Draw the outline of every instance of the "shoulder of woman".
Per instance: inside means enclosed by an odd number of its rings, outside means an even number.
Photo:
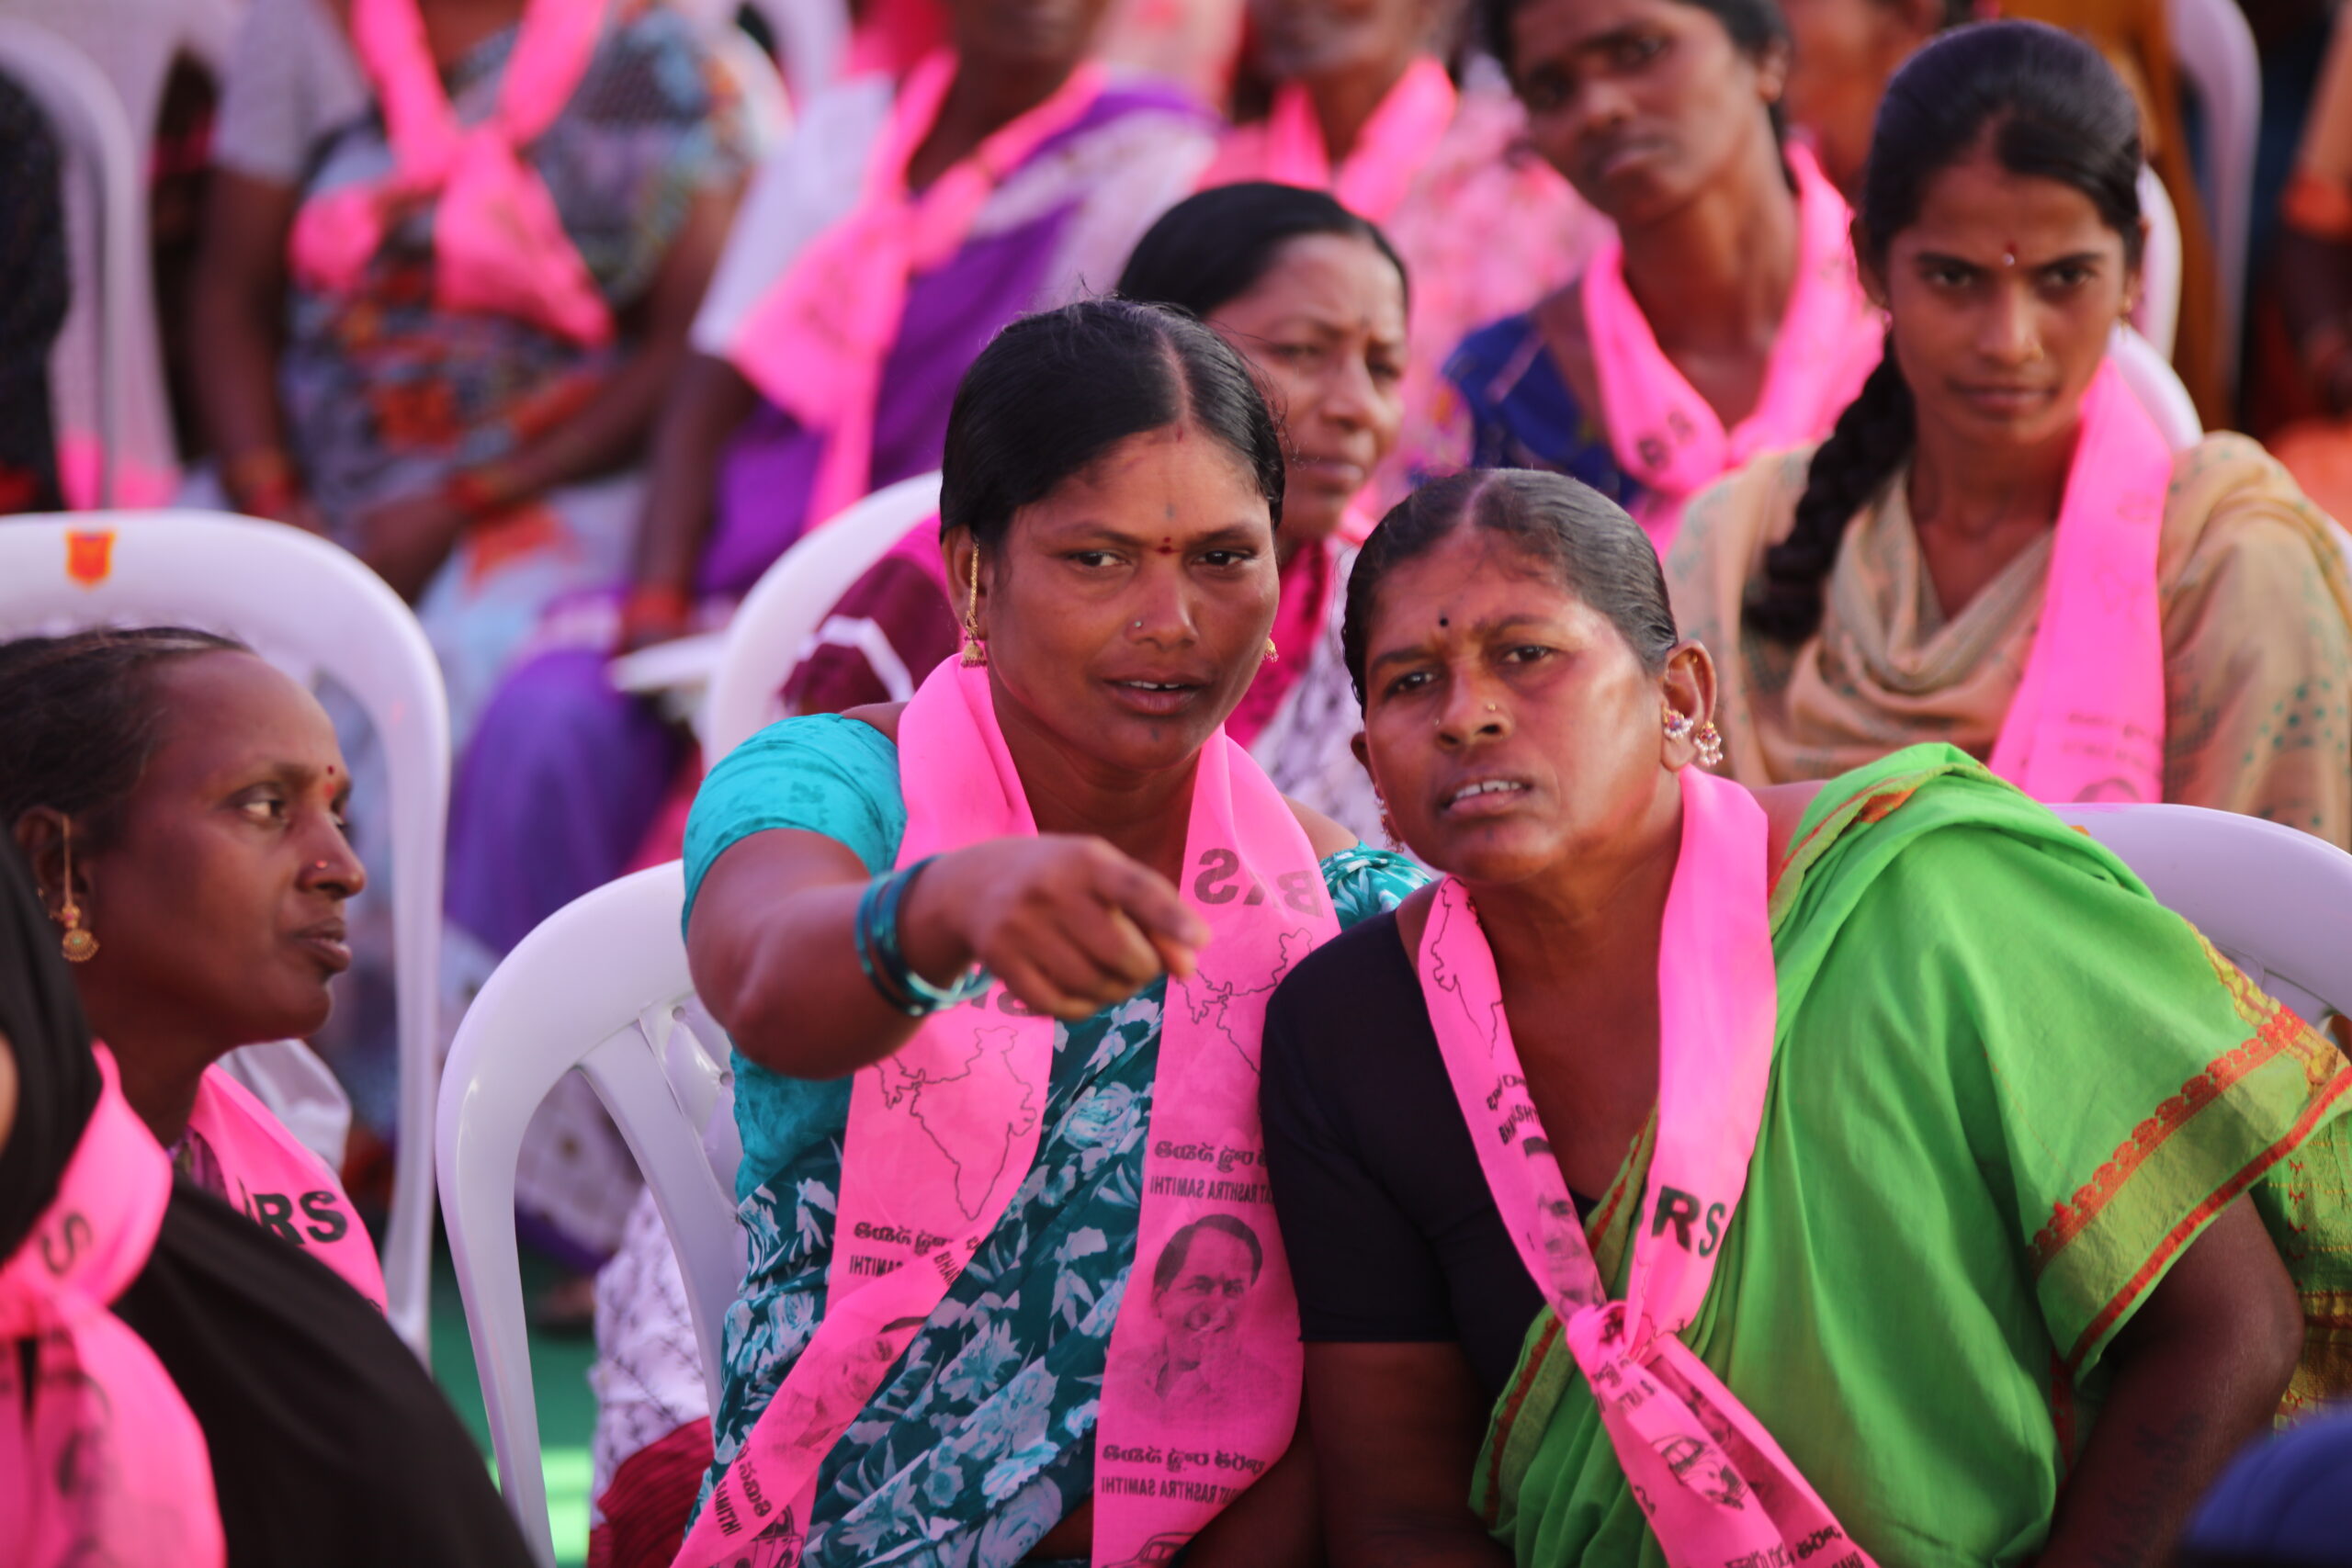
[[[1687,505],[1665,565],[1670,586],[1679,593],[1707,576],[1728,570],[1736,582],[1744,583],[1762,549],[1785,537],[1792,525],[1796,504],[1804,492],[1814,446],[1760,455],[1702,489]]]
[[[1442,369],[1444,377],[1460,384],[1469,395],[1485,398],[1489,383],[1524,347],[1536,330],[1532,312],[1522,311],[1480,324],[1467,332],[1447,355]]]
[[[1307,837],[1311,850],[1318,861],[1358,846],[1360,841],[1352,832],[1315,807],[1286,796],[1285,802]]]
[[[844,779],[896,778],[896,724],[898,705],[877,705],[842,715],[823,714],[789,716],[755,732],[718,761],[707,774],[695,798],[698,811],[706,802],[736,797],[747,790],[760,796],[774,784],[800,777],[813,769]]]
[[[859,706],[846,710],[837,716],[866,726],[895,746],[899,736],[899,726],[907,704],[903,702],[890,702]]]
[[[1777,866],[1784,862],[1806,815],[1827,781],[1807,780],[1758,787],[1751,791],[1765,812],[1768,827],[1768,864]]]
[[[2158,574],[2167,594],[2195,586],[2225,563],[2270,558],[2306,574],[2315,567],[2341,584],[2345,555],[2341,534],[2301,490],[2284,466],[2256,442],[2235,433],[2214,433],[2175,457],[2163,523]]]

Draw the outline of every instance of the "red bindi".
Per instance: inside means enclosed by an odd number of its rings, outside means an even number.
[[[1164,538],[1158,547],[1158,554],[1164,556],[1173,555],[1175,551],[1171,541]]]

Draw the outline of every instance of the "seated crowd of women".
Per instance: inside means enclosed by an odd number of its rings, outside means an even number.
[[[437,0],[354,0],[360,58],[388,108],[300,176],[229,187],[259,225],[243,299],[266,298],[290,235],[295,326],[382,360],[356,391],[273,400],[263,338],[227,352],[266,451],[280,405],[351,434],[345,478],[275,457],[227,476],[357,542],[456,647],[509,559],[565,584],[503,599],[452,829],[453,915],[494,951],[642,852],[684,769],[684,942],[701,998],[730,1036],[745,1272],[710,1379],[638,1376],[626,1335],[600,1345],[617,1431],[599,1435],[600,1561],[701,1568],[870,1564],[2084,1564],[2260,1560],[2188,1517],[2234,1454],[2279,1420],[2352,1393],[2352,1063],[2041,802],[2182,800],[2352,842],[2352,581],[2325,519],[2242,436],[2173,450],[2109,356],[2142,279],[2141,113],[2097,50],[2033,22],[1951,29],[1894,73],[1848,201],[1781,121],[1791,51],[1770,0],[1495,0],[1488,19],[1546,175],[1498,157],[1495,88],[1445,74],[1419,4],[1265,7],[1280,78],[1263,123],[1222,139],[1186,101],[1091,63],[1097,0],[956,1],[947,49],[814,104],[716,253],[742,151],[712,118],[725,92],[651,11],[598,36],[535,0],[516,36]],[[453,1417],[380,1319],[377,1263],[341,1186],[220,1065],[233,1049],[317,1031],[366,874],[345,829],[355,777],[324,709],[235,643],[161,627],[0,644],[0,1495],[23,1500],[34,1562],[520,1562],[524,1550]],[[719,615],[789,543],[878,484],[938,466],[940,509],[853,591],[789,690],[795,712],[701,772],[654,716],[606,683],[608,652]],[[576,391],[546,423],[510,406],[481,433],[424,335],[484,329],[448,307],[451,207],[494,200],[425,147],[449,128],[433,66],[545,136],[495,177],[541,178],[560,220],[503,260],[516,354],[574,355]],[[653,439],[628,579],[558,502],[637,431]],[[659,1226],[633,1224],[624,1320],[657,1339],[682,1299]],[[563,138],[643,175],[632,211],[578,219]],[[1513,276],[1479,295],[1461,247]]]
[[[459,758],[448,852],[444,1010],[451,1019],[519,939],[579,893],[681,852],[686,808],[707,766],[673,706],[616,684],[613,656],[718,626],[790,545],[874,491],[939,468],[955,387],[1005,324],[1122,281],[1145,231],[1190,192],[1262,182],[1319,191],[1381,231],[1411,287],[1400,352],[1381,367],[1396,425],[1351,497],[1364,526],[1421,482],[1473,465],[1571,474],[1629,509],[1665,554],[1694,497],[1751,459],[1826,437],[1884,355],[1884,321],[1847,242],[1880,89],[1904,55],[1955,16],[1931,1],[1571,0],[876,0],[862,9],[842,79],[801,106],[780,148],[740,72],[680,0],[254,0],[225,81],[196,333],[211,389],[200,411],[224,494],[242,512],[312,526],[350,546],[415,603],[448,682]],[[2034,622],[2033,565],[1935,651],[1942,617],[1863,635],[1855,697],[1801,762],[1781,758],[1771,664],[1812,629],[1798,618],[1743,646],[1726,704],[1760,716],[1733,729],[1736,776],[1860,761],[1906,739],[1948,739],[1983,754]],[[2248,786],[2277,694],[2212,671],[2211,650],[2258,594],[2180,536],[2165,558],[2167,651],[2180,650],[2177,798],[2254,808],[2346,841],[2348,804]],[[582,1270],[617,1246],[633,1185],[616,1139],[574,1085],[552,1103],[521,1183],[537,1233]],[[904,697],[956,633],[928,545],[914,540],[830,617],[842,647],[802,670],[788,711],[847,706],[824,667],[882,649],[881,689]],[[1274,773],[1351,829],[1369,830],[1361,774],[1322,727],[1340,688],[1279,671],[1236,723],[1255,747],[1332,761],[1322,790]],[[390,931],[363,904],[354,930],[356,1007],[335,1028],[375,1131],[387,1133]],[[1712,635],[1746,588],[1746,558],[1722,554],[1675,577],[1683,615]],[[2290,680],[2300,650],[2278,655],[2306,758],[2352,746],[2342,694]],[[330,703],[361,787],[354,841],[384,861],[379,757],[363,720]],[[1881,441],[1794,542],[1826,573],[1827,510],[1855,511],[1905,454]],[[2183,515],[2283,479],[2244,447],[2246,465],[2203,465]],[[1232,299],[1216,270],[1149,276],[1147,295],[1204,314]],[[2151,157],[2192,220],[2174,120],[2152,109]],[[1289,574],[1288,615],[1337,581],[1312,551]],[[1896,566],[1856,554],[1892,619]],[[2183,316],[2179,359],[2195,390],[2202,324]],[[2104,41],[2137,79],[2154,68],[2120,36]],[[1763,539],[1781,497],[1743,503]],[[1707,539],[1736,553],[1747,537],[1717,523]],[[1295,343],[1257,360],[1306,365]]]

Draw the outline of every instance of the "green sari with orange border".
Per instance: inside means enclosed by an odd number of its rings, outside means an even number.
[[[1920,745],[1824,785],[1774,881],[1770,911],[1780,992],[1775,1061],[1747,1183],[1702,1311],[1682,1337],[1768,1428],[1853,1536],[1885,1568],[1972,1568],[2024,1562],[2042,1546],[2063,1478],[2097,1416],[2108,1379],[2103,1352],[2183,1249],[2228,1202],[2250,1191],[2302,1292],[2312,1327],[2290,1406],[2352,1387],[2352,1066],[2334,1045],[2255,987],[2107,852],[1951,747]],[[1664,1564],[1549,1309],[1532,1325],[1480,1456],[1473,1504],[1523,1565]],[[1653,1142],[1645,1132],[1587,1224],[1601,1271],[1621,1291]]]

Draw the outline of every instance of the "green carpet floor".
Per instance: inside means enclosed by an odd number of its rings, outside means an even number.
[[[555,1336],[534,1330],[530,1336],[531,1359],[553,1539],[561,1568],[579,1568],[585,1561],[591,1496],[591,1445],[596,1404],[586,1379],[594,1353],[590,1335]],[[434,1374],[488,1459],[492,1445],[458,1290],[446,1248],[436,1248],[433,1275],[431,1344]],[[526,1248],[521,1256],[525,1300],[533,1300],[558,1277],[553,1266]]]

